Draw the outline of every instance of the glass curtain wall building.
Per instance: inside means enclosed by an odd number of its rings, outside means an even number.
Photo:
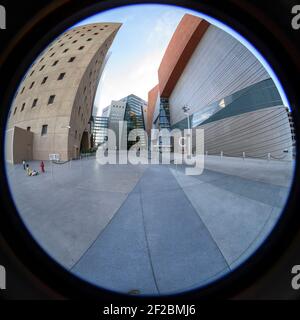
[[[144,119],[145,119],[144,113],[147,108],[147,102],[135,95],[132,94],[128,96],[117,101],[112,101],[109,110],[108,128],[115,132],[117,140],[117,148],[122,149],[129,149],[138,142],[140,148],[147,148],[147,140],[145,134],[145,129],[146,127]],[[126,122],[127,126],[127,130],[124,126],[122,122]]]
[[[92,126],[93,146],[96,147],[102,144],[106,141],[108,126],[109,117],[103,117],[93,116]]]

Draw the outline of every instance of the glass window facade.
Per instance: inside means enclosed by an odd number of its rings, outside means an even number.
[[[204,107],[199,106],[199,111],[190,116],[190,122],[193,128],[194,127],[215,121],[245,113],[269,107],[283,105],[280,95],[272,79],[267,79],[236,92]],[[188,127],[187,119],[186,118],[171,126],[174,128],[184,129]]]

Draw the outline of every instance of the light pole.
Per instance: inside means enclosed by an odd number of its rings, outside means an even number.
[[[183,106],[182,109],[184,113],[187,117],[188,127],[188,143],[187,147],[188,153],[188,158],[190,158],[191,152],[190,148],[191,140],[190,142],[191,137],[189,136],[191,136],[190,131],[191,127],[190,126],[190,116],[189,114],[190,108],[187,104]]]
[[[190,111],[190,107],[188,105],[184,105],[182,108],[182,109],[184,113],[187,117],[188,124],[188,128],[190,131],[190,117],[188,111]]]

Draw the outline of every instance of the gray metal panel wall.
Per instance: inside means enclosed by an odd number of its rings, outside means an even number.
[[[283,106],[277,106],[246,113],[206,124],[200,126],[199,128],[204,130],[204,140],[205,152],[207,151],[209,155],[220,155],[222,150],[225,156],[242,157],[244,151],[247,158],[248,157],[267,159],[269,152],[272,158],[283,160],[292,160],[293,143],[290,124],[287,109]],[[288,149],[288,154],[283,151]]]
[[[238,41],[230,35],[222,30],[214,26],[210,26],[199,44],[180,78],[169,99],[171,114],[171,125],[183,119],[185,116],[182,111],[182,106],[188,104],[191,109],[191,113],[198,111],[203,107],[250,85],[266,79],[270,77],[266,70],[251,52]]]

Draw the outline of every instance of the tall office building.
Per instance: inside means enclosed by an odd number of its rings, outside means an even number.
[[[224,31],[210,24],[201,18],[187,14],[183,17],[174,33],[162,59],[158,72],[159,83],[148,93],[148,113],[147,120],[149,133],[151,128],[166,129],[184,129],[189,127],[204,129],[204,149],[207,154],[218,155],[222,153],[227,156],[240,157],[244,155],[257,158],[266,158],[270,156],[277,159],[285,159],[289,160],[293,158],[294,135],[291,131],[290,117],[288,109],[284,106],[279,93],[270,76],[258,59],[240,42]],[[159,137],[154,137],[152,143],[168,144],[169,142],[157,141]],[[196,143],[192,147],[196,149]]]
[[[132,94],[128,96],[117,101],[113,101],[109,107],[109,129],[113,130],[115,132],[117,141],[116,141],[118,149],[129,149],[138,142],[141,148],[147,148],[147,142],[145,134],[145,120],[144,113],[147,109],[147,102],[140,98]],[[106,115],[108,111],[105,111]],[[126,122],[126,127],[124,123],[124,122]]]
[[[96,92],[107,53],[121,25],[117,23],[97,23],[74,28],[65,32],[45,49],[34,62],[25,76],[17,92],[12,105],[7,127],[6,142],[6,158],[8,162],[16,163],[22,160],[44,160],[49,159],[49,154],[58,154],[61,160],[66,160],[79,157],[80,151],[89,149],[91,145],[91,115]]]
[[[101,116],[102,117],[97,116],[93,116],[92,127],[93,147],[97,147],[105,142],[107,138],[108,132],[108,125],[109,119],[110,118]]]

